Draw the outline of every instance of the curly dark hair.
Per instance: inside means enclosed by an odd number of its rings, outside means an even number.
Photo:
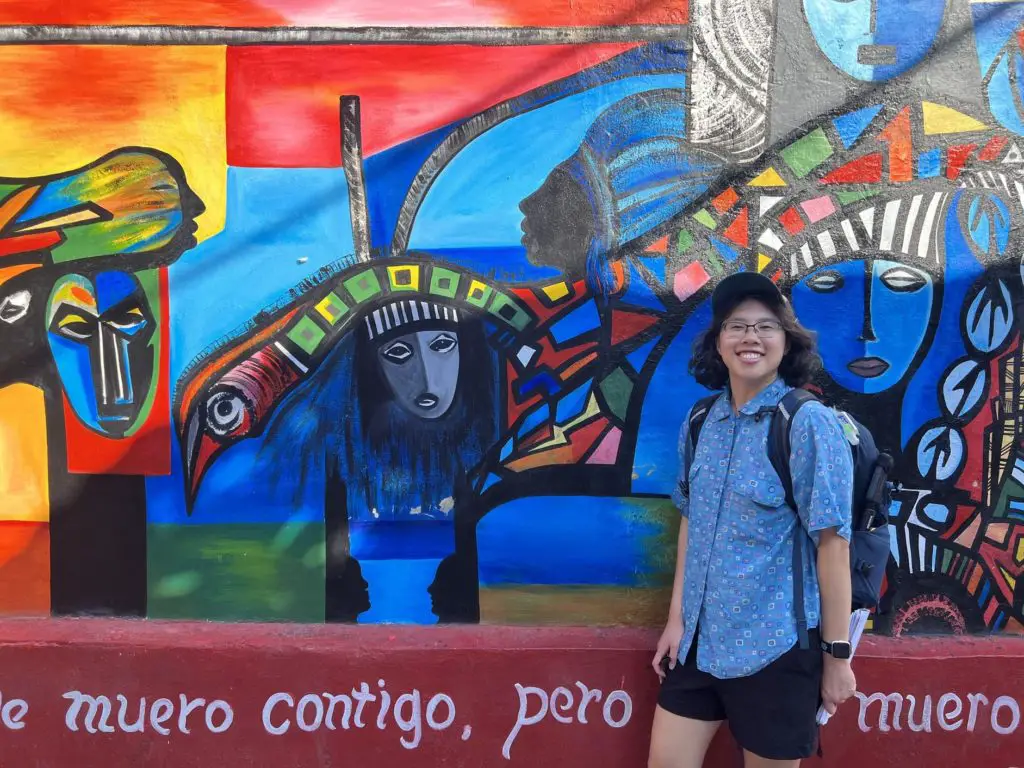
[[[772,308],[780,322],[787,337],[788,349],[779,365],[779,375],[790,387],[801,387],[811,382],[822,366],[822,362],[817,350],[816,335],[798,321],[789,302],[784,300]],[[692,355],[689,365],[689,373],[702,385],[711,390],[723,390],[729,381],[729,372],[717,349],[716,344],[721,326],[738,305],[750,297],[741,295],[724,304],[714,316],[708,328],[695,338]]]

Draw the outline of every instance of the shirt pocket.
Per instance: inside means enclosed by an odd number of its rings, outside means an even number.
[[[748,479],[735,481],[730,484],[730,491],[742,498],[744,502],[751,504],[754,508],[758,508],[766,511],[777,510],[785,505],[786,500],[784,490],[781,483],[775,475],[774,471],[769,470],[769,477],[762,479]]]

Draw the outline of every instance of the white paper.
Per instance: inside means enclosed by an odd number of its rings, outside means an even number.
[[[867,609],[858,609],[851,614],[849,633],[849,638],[851,645],[851,659],[855,652],[867,623],[869,612]],[[830,717],[823,704],[819,709],[817,713],[816,721],[818,725],[824,725],[829,721]]]

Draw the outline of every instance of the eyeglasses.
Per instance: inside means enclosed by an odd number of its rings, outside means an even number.
[[[773,337],[782,332],[782,326],[778,321],[772,320],[763,320],[753,324],[750,324],[735,320],[732,320],[722,323],[722,331],[725,336],[738,338],[746,335],[747,328],[753,328],[756,335],[761,338]]]

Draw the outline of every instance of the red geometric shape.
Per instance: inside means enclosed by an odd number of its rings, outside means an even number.
[[[657,316],[617,310],[612,310],[611,342],[614,346],[638,335],[659,322],[661,318]]]
[[[668,234],[653,243],[644,251],[647,253],[653,253],[662,254],[667,253],[669,240]]]
[[[984,162],[989,162],[997,159],[1002,150],[1008,142],[1008,138],[1001,136],[996,136],[990,140],[979,154],[978,160]]]
[[[736,218],[723,233],[725,237],[737,245],[746,248],[749,246],[749,207],[744,207]]]
[[[713,200],[712,204],[719,214],[724,214],[739,200],[739,196],[735,189],[730,187]]]
[[[169,307],[167,267],[159,268],[160,318],[160,354],[156,372],[157,384],[153,406],[147,420],[133,436],[119,439],[110,438],[92,431],[81,422],[65,396],[64,403],[68,471],[73,473],[139,475],[150,476],[169,475],[171,470],[171,445],[169,367]]]
[[[35,0],[26,3],[14,2],[0,3],[0,25],[157,25],[251,27],[322,26],[350,27],[361,26],[418,27],[440,25],[451,27],[475,25],[495,28],[529,26],[553,27],[647,25],[679,25],[688,22],[687,0],[669,0],[653,3],[636,0],[511,0],[442,0],[438,2],[402,3],[391,0],[365,0],[338,2],[331,0],[164,0],[158,3],[141,3],[136,0],[76,0],[72,5],[63,0]]]
[[[894,182],[908,182],[913,180],[913,150],[910,108],[906,106],[885,128],[879,135],[879,140],[889,144],[889,179]]]
[[[949,180],[956,180],[959,176],[963,168],[973,152],[977,148],[978,144],[967,144],[965,145],[955,145],[948,148],[947,155],[948,159],[947,164],[947,171],[946,175]]]
[[[779,221],[790,235],[797,235],[805,228],[805,224],[797,211],[794,207],[790,207],[779,217]]]
[[[871,183],[879,183],[882,179],[883,158],[881,153],[874,153],[852,161],[836,169],[823,178],[822,182],[826,184]]]
[[[519,446],[520,451],[527,449],[532,446],[551,439],[553,436],[553,429],[551,423],[541,425],[530,433],[520,441]]]
[[[680,301],[684,301],[694,294],[710,280],[710,276],[700,262],[694,261],[676,273],[673,284],[673,292]]]
[[[781,269],[775,272],[770,279],[777,284],[783,277],[783,273]]]
[[[451,123],[457,122],[506,100],[591,67],[629,49],[636,44],[532,45],[528,46],[392,45],[326,46],[228,46],[226,56],[226,87],[227,163],[238,167],[340,167],[339,96],[360,96],[363,152],[368,156]]]
[[[0,257],[46,250],[61,243],[63,238],[59,231],[46,231],[42,232],[11,236],[0,240]]]

